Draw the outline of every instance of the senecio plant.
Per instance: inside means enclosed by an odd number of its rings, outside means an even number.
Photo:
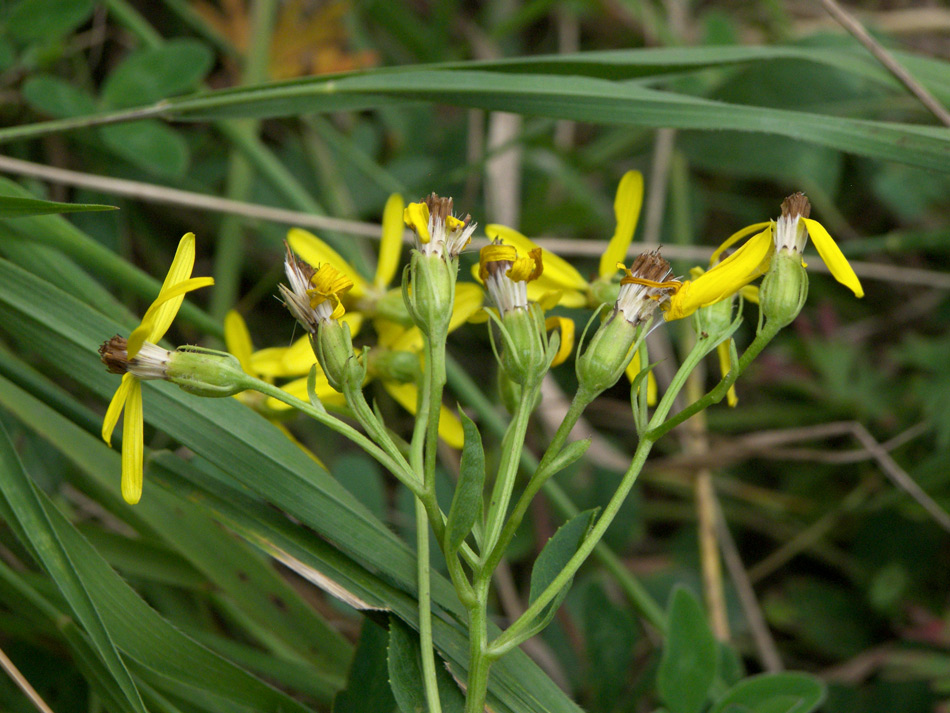
[[[642,177],[633,171],[622,179],[615,204],[618,226],[593,281],[512,229],[491,224],[474,273],[491,302],[482,310],[482,287],[459,279],[459,254],[468,247],[476,226],[469,216],[455,217],[451,199],[433,195],[407,206],[395,195],[386,206],[377,274],[372,281],[363,278],[326,244],[304,230],[290,230],[280,295],[288,310],[305,331],[304,339],[287,348],[253,351],[243,320],[232,313],[225,324],[231,354],[185,345],[171,352],[158,345],[188,291],[212,284],[211,278],[192,278],[194,235],[185,234],[157,299],[128,338],[114,336],[99,349],[103,362],[123,378],[105,417],[102,436],[108,442],[123,409],[122,495],[132,504],[142,496],[143,450],[142,380],[165,379],[198,396],[238,396],[269,418],[294,408],[354,442],[386,468],[416,498],[419,624],[424,689],[430,711],[440,711],[431,628],[429,538],[434,536],[446,560],[451,581],[468,614],[470,657],[465,683],[467,712],[484,711],[491,663],[547,626],[566,594],[573,577],[603,537],[636,480],[654,444],[677,425],[724,398],[753,359],[801,310],[809,289],[802,252],[809,235],[834,277],[861,297],[859,280],[826,230],[809,216],[809,200],[799,192],[782,202],[780,218],[746,227],[724,242],[706,270],[694,269],[691,280],[677,280],[658,250],[642,254],[624,266],[642,199]],[[600,512],[584,513],[559,529],[534,564],[528,609],[498,634],[488,621],[492,577],[536,494],[553,475],[584,456],[590,440],[567,442],[573,427],[592,400],[625,377],[631,381],[632,416],[640,440],[616,491]],[[466,416],[443,407],[447,336],[453,329],[486,314],[502,399],[511,415],[495,472],[488,475],[479,428]],[[573,351],[573,321],[544,315],[554,304],[595,309],[579,340],[575,365],[578,386],[569,409],[534,471],[519,485],[518,476],[526,430],[546,374]],[[652,401],[646,335],[667,321],[691,318],[696,338],[665,391]],[[364,385],[376,378],[416,417],[412,433],[400,439],[365,398]],[[724,378],[710,391],[671,416],[674,401],[700,360],[718,349]],[[434,492],[439,438],[461,450],[460,471],[449,513],[441,511]],[[759,315],[756,335],[740,356],[732,338],[742,319],[736,295],[757,299],[748,287],[764,275],[757,296]],[[399,288],[389,289],[399,261],[404,224],[412,230],[414,245]],[[373,320],[378,336],[376,347],[355,349],[353,340],[365,320]],[[276,386],[273,379],[297,376],[297,380]],[[723,252],[741,242],[726,258]]]

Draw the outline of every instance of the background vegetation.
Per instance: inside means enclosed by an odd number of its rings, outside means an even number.
[[[707,600],[707,618],[682,635],[691,643],[713,631],[730,643],[718,652],[718,685],[758,671],[791,668],[815,673],[829,685],[825,711],[945,711],[950,684],[948,517],[950,502],[950,275],[950,131],[814,3],[646,1],[417,2],[16,0],[0,7],[0,195],[119,206],[120,211],[38,216],[36,204],[5,202],[0,227],[0,647],[53,710],[307,710],[392,710],[385,649],[414,622],[410,500],[368,460],[308,422],[289,426],[329,469],[322,472],[279,432],[235,400],[201,401],[165,383],[146,389],[147,488],[141,505],[129,508],[118,495],[119,457],[98,439],[105,402],[116,385],[94,354],[99,342],[136,324],[184,231],[198,234],[198,274],[214,274],[217,286],[190,299],[173,329],[172,342],[220,345],[225,311],[240,310],[258,347],[287,345],[294,329],[275,296],[287,226],[309,226],[371,276],[381,208],[391,191],[412,199],[437,190],[481,223],[504,222],[531,236],[557,236],[556,248],[588,274],[613,230],[612,193],[625,170],[642,170],[648,191],[636,241],[662,245],[681,275],[737,228],[775,216],[783,196],[802,189],[861,277],[868,295],[861,302],[816,271],[805,311],[739,382],[739,408],[714,407],[701,425],[663,443],[607,540],[615,557],[586,566],[550,630],[496,667],[491,690],[498,710],[621,711],[699,709],[656,680],[665,637],[643,621],[643,597],[631,597],[630,573],[664,607],[676,583],[702,594],[701,571],[714,572],[715,559],[702,559],[696,513],[721,508],[719,526],[704,537],[723,551],[721,607]],[[939,2],[865,2],[855,8],[877,37],[944,106],[950,105],[950,12]],[[626,389],[619,387],[588,409],[592,456],[556,479],[579,509],[603,503],[630,457],[633,428]],[[496,417],[493,364],[483,326],[453,334],[450,392],[489,433]],[[563,519],[563,509],[541,499],[498,580],[497,617],[510,619],[524,606],[532,560]],[[437,647],[456,674],[466,651],[450,588],[436,581]],[[574,374],[562,366],[528,440],[543,445]],[[688,324],[655,331],[651,352],[668,363],[685,342]],[[366,617],[311,584],[328,577],[371,608]],[[8,677],[0,677],[0,709],[27,712],[33,706]],[[408,426],[411,418],[376,388],[380,409]],[[711,472],[717,498],[697,496],[703,471]]]

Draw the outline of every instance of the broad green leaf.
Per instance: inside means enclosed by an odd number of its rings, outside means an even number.
[[[25,101],[35,110],[55,118],[62,118],[94,114],[97,108],[94,97],[84,90],[56,76],[36,74],[25,81],[21,88],[21,92]]]
[[[823,683],[811,675],[795,672],[782,672],[755,676],[740,681],[715,702],[709,713],[809,713],[817,709],[825,698],[826,691]]]
[[[709,627],[701,605],[689,591],[682,587],[677,587],[672,594],[668,611],[668,634],[657,675],[657,689],[661,699],[670,713],[698,713],[704,707],[717,672],[718,658],[718,644]]]
[[[369,711],[376,713],[394,713],[397,705],[388,680],[388,634],[386,630],[369,619],[364,619],[357,648],[352,663],[346,689],[338,693],[333,703],[333,713],[365,713]]]
[[[428,709],[423,685],[420,643],[418,635],[396,616],[390,616],[389,641],[387,665],[392,693],[402,713],[417,713]],[[436,677],[441,705],[443,713],[462,713],[465,706],[464,697],[456,684],[437,658],[436,663]]]
[[[138,122],[106,126],[99,129],[100,135],[106,145],[115,153],[131,163],[156,175],[173,178],[181,177],[186,171],[189,161],[189,149],[183,138],[173,129],[155,120],[149,120]]]
[[[94,596],[87,588],[88,583],[80,571],[81,564],[76,561],[67,544],[63,542],[52,518],[44,508],[40,494],[24,471],[4,426],[0,422],[0,490],[3,496],[3,515],[50,576],[91,639],[97,655],[105,665],[133,709],[145,713],[145,707],[126,666],[118,652],[111,628],[101,615]]]
[[[460,471],[446,525],[445,540],[446,550],[450,553],[456,552],[473,527],[482,509],[482,502],[485,477],[485,457],[480,433],[474,422],[460,409],[459,411],[464,433],[464,442],[460,462]]]
[[[206,45],[194,39],[174,39],[166,42],[159,47],[142,49],[131,54],[106,78],[102,91],[102,100],[113,109],[149,104],[196,88],[214,63],[214,55]]]
[[[23,41],[50,39],[66,34],[80,25],[91,15],[94,7],[94,0],[20,0],[10,11],[5,24],[10,36]]]
[[[559,528],[545,545],[535,562],[532,570],[530,583],[529,606],[550,585],[577,551],[593,524],[597,510],[591,509],[580,513]],[[568,589],[569,584],[563,588]]]
[[[75,212],[91,212],[113,210],[117,210],[117,207],[108,205],[65,203],[27,198],[0,196],[0,218],[20,217]]]

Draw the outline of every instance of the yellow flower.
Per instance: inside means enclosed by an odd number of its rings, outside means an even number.
[[[469,243],[476,226],[469,214],[460,219],[452,215],[453,201],[452,197],[442,198],[432,192],[423,202],[411,203],[406,208],[403,215],[404,223],[411,228],[417,239],[416,249],[425,254],[446,255],[450,258],[456,258]]]
[[[141,381],[146,378],[161,378],[136,372],[136,359],[143,350],[150,350],[166,333],[179,309],[187,292],[214,284],[211,277],[191,278],[195,255],[195,235],[188,232],[181,240],[167,275],[158,295],[143,317],[140,325],[131,333],[125,346],[126,359],[125,372],[119,387],[111,400],[103,422],[102,435],[105,442],[111,446],[111,436],[124,409],[121,488],[123,497],[130,504],[136,504],[141,497],[143,481],[144,432]]]
[[[789,196],[782,204],[782,216],[776,221],[753,224],[739,231],[728,239],[715,251],[711,262],[715,262],[724,250],[751,234],[756,233],[734,253],[694,280],[684,282],[678,292],[672,296],[666,320],[679,319],[690,315],[698,308],[712,304],[732,295],[766,272],[776,251],[788,251],[800,256],[810,234],[820,256],[835,279],[853,291],[858,298],[863,297],[864,292],[859,280],[845,257],[825,228],[818,222],[809,218],[810,206],[806,197],[800,193]]]
[[[383,209],[382,232],[375,275],[372,281],[368,280],[326,243],[310,232],[299,228],[292,228],[288,233],[287,240],[294,252],[310,265],[331,264],[344,277],[352,283],[344,301],[352,309],[372,313],[378,301],[385,295],[396,273],[402,248],[404,230],[403,221],[403,199],[399,194],[392,194]],[[401,303],[401,291],[396,289],[399,299]]]
[[[550,251],[541,248],[528,238],[512,228],[496,224],[488,224],[484,231],[490,239],[500,239],[517,249],[520,253],[529,254],[534,250],[540,249],[545,273],[528,286],[528,298],[548,309],[556,303],[566,307],[597,307],[600,302],[594,295],[591,282],[585,279],[577,269]],[[597,282],[610,282],[616,272],[616,264],[624,259],[631,243],[642,206],[643,194],[643,177],[638,171],[628,171],[619,183],[614,203],[614,210],[617,223],[615,231],[600,259]]]

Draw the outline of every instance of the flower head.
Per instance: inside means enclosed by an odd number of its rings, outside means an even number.
[[[625,274],[620,283],[620,290],[614,309],[615,314],[620,312],[627,321],[634,325],[639,325],[651,317],[656,308],[667,300],[670,294],[676,291],[682,284],[678,281],[668,279],[672,271],[668,262],[660,256],[659,248],[650,252],[640,254],[628,270],[622,263],[617,263],[616,268],[623,270]]]
[[[497,238],[491,243],[480,250],[479,276],[502,316],[518,309],[525,310],[528,306],[527,283],[538,279],[542,275],[544,268],[541,248],[534,248],[525,256],[519,256],[515,246],[505,244]]]
[[[416,249],[426,255],[446,256],[450,259],[456,258],[469,243],[476,226],[469,214],[460,219],[453,215],[453,198],[440,198],[436,193],[431,193],[423,202],[409,203],[404,212],[404,221],[413,231],[416,237]]]
[[[345,312],[340,297],[353,287],[353,282],[344,274],[328,263],[324,263],[315,268],[295,256],[287,243],[287,254],[285,260],[285,271],[290,287],[280,284],[279,288],[288,309],[298,321],[310,333],[315,333],[321,323],[335,322],[342,318]]]
[[[695,280],[685,282],[670,299],[670,307],[666,314],[667,321],[691,315],[698,308],[713,304],[732,295],[768,271],[776,254],[793,254],[799,259],[810,235],[820,256],[835,279],[852,290],[857,297],[863,297],[863,289],[851,266],[825,228],[818,222],[809,218],[810,204],[803,193],[795,193],[782,202],[782,215],[778,220],[750,225],[731,236],[714,252],[711,261],[712,267]],[[752,234],[741,247],[722,261],[718,261],[725,250]]]
[[[111,436],[124,410],[121,489],[124,499],[131,504],[137,503],[141,497],[143,476],[144,432],[141,380],[164,378],[170,353],[155,344],[164,336],[178,311],[187,292],[214,284],[211,277],[190,278],[195,256],[195,235],[189,232],[181,240],[168,273],[156,299],[147,310],[140,324],[125,341],[118,335],[104,343],[98,352],[111,373],[123,373],[123,378],[109,405],[103,422],[102,437],[111,446]]]

